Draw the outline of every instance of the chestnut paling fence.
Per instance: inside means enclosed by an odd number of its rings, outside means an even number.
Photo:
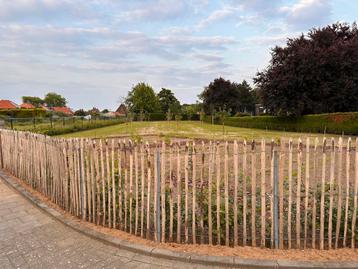
[[[189,141],[150,143],[136,143],[119,139],[98,140],[54,138],[32,133],[6,130],[0,130],[0,149],[1,167],[50,199],[66,211],[89,222],[127,232],[147,239],[164,242],[215,244],[224,244],[228,246],[256,246],[276,248],[312,248],[325,249],[345,247],[357,248],[358,236],[357,225],[358,161],[358,139],[352,140],[348,138],[328,139],[309,138],[302,140],[282,139],[278,141]]]

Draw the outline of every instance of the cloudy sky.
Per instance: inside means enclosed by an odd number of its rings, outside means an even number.
[[[22,95],[41,96],[51,90],[62,94],[69,100],[69,106],[75,109],[96,107],[114,109],[126,95],[133,85],[141,81],[151,84],[157,92],[162,87],[171,88],[182,102],[191,103],[197,101],[197,96],[208,83],[219,76],[236,81],[247,80],[251,83],[256,72],[265,68],[270,58],[270,47],[283,44],[287,37],[293,37],[313,27],[317,27],[339,21],[352,22],[357,19],[358,0],[229,0],[225,1],[203,0],[133,0],[129,1],[111,0],[0,0],[0,99],[10,99],[20,103]]]

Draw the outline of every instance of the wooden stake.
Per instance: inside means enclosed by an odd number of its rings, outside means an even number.
[[[192,238],[193,244],[196,244],[196,154],[197,154],[195,146],[195,141],[193,141],[192,146],[192,196],[193,194],[192,201]]]
[[[141,168],[141,232],[140,236],[143,237],[144,237],[144,211],[145,187],[145,175],[144,156],[144,146],[142,142],[141,145],[140,150]]]
[[[131,140],[129,140],[129,146],[130,154],[129,159],[130,162],[129,167],[129,233],[132,234],[133,230],[132,231],[133,213],[133,144]]]
[[[298,151],[297,162],[298,168],[297,173],[297,177],[296,204],[296,245],[297,249],[300,249],[301,245],[301,210],[300,212],[301,206],[301,190],[302,170],[302,147],[303,147],[302,143],[301,138],[299,138],[297,151]]]
[[[321,197],[320,216],[320,249],[323,250],[324,248],[324,218],[325,214],[324,210],[325,196],[325,188],[326,168],[326,139],[324,136],[323,140],[322,153],[322,169],[321,188]]]
[[[212,141],[210,141],[209,146],[209,155],[208,182],[208,230],[209,244],[211,245],[213,244],[212,235],[213,234],[212,227],[212,176],[213,172],[214,160],[213,145]]]
[[[349,191],[350,171],[350,154],[351,142],[351,138],[349,137],[346,149],[346,183],[345,208],[344,232],[343,243],[343,247],[346,247],[347,234],[348,226],[348,222],[349,202]]]
[[[139,189],[139,184],[138,180],[139,178],[138,159],[138,147],[140,147],[136,144],[135,143],[134,150],[134,158],[135,176],[135,229],[134,234],[137,235],[138,233],[139,207],[139,192],[138,187]]]
[[[328,249],[331,249],[332,247],[332,227],[333,201],[334,187],[334,183],[335,171],[334,173],[335,165],[335,142],[334,138],[331,139],[331,143],[330,172],[330,188],[329,211],[328,230]]]
[[[265,141],[263,138],[261,141],[261,247],[263,248],[265,247],[266,235],[266,190],[265,186],[266,180],[266,174],[265,176],[266,170],[265,154],[266,148]]]
[[[173,144],[171,141],[169,149],[169,190],[170,194],[169,205],[170,209],[169,231],[169,241],[172,242],[173,242],[173,231],[174,211],[174,207],[173,209],[174,201],[174,195],[173,172]]]
[[[317,137],[315,138],[314,151],[313,162],[314,178],[313,182],[315,182],[313,192],[313,199],[312,218],[312,248],[315,249],[316,247],[316,219],[317,201],[317,197],[316,199],[317,191],[317,186],[318,182],[317,173],[318,170],[317,165],[317,151],[318,143],[318,139]]]
[[[247,229],[246,231],[247,225],[247,143],[246,138],[243,143],[243,246],[246,246],[247,240]]]
[[[238,171],[238,145],[236,140],[234,142],[233,151],[233,155],[234,175],[234,200],[233,204],[234,216],[234,246],[237,246],[238,244],[238,197],[238,176],[239,178]]]
[[[116,193],[117,193],[115,181],[115,143],[114,139],[112,139],[111,148],[111,159],[112,181],[112,200],[113,204],[112,208],[113,212],[113,223],[112,227],[115,228],[117,227],[117,218],[116,214],[117,208]]]
[[[108,140],[105,141],[106,149],[106,169],[107,181],[107,189],[108,195],[107,193],[108,203],[108,227],[111,228],[112,228],[112,222],[111,213],[112,209],[111,202],[111,177],[110,164],[109,147]]]
[[[105,182],[105,171],[104,160],[103,151],[102,138],[99,143],[100,156],[101,162],[101,169],[102,193],[102,225],[105,226],[106,220],[106,203]]]
[[[188,243],[189,239],[188,230],[188,209],[189,203],[188,205],[189,199],[188,178],[189,176],[189,145],[187,141],[185,149],[185,172],[185,218],[184,222],[185,236],[185,243]]]
[[[308,215],[308,205],[309,199],[310,183],[309,185],[310,177],[310,140],[307,136],[306,143],[306,159],[305,178],[305,204],[304,223],[304,248],[308,247],[307,246],[307,235],[308,225],[307,221]]]
[[[338,143],[339,148],[338,155],[338,179],[337,183],[338,187],[338,195],[337,214],[337,221],[335,239],[335,248],[338,248],[338,244],[340,236],[341,225],[342,205],[342,173],[343,165],[342,167],[343,150],[343,146],[342,137],[340,137]]]
[[[165,242],[166,240],[165,236],[166,228],[166,208],[165,204],[166,200],[165,197],[166,175],[166,171],[165,167],[166,163],[166,154],[165,156],[166,146],[164,141],[162,142],[161,155],[161,188],[160,186],[161,190],[161,238],[162,242]]]
[[[200,190],[201,194],[200,205],[200,230],[201,238],[200,243],[203,244],[204,244],[204,202],[204,198],[202,194],[204,193],[204,178],[205,160],[205,145],[204,141],[202,141],[201,154],[201,160],[200,179]]]
[[[224,192],[225,200],[225,225],[226,223],[225,230],[225,237],[226,235],[225,242],[226,246],[229,246],[229,240],[230,236],[229,231],[229,180],[228,161],[228,143],[226,140],[225,144],[224,155],[225,153],[224,160],[224,182],[225,194]]]
[[[355,173],[354,192],[353,212],[351,228],[352,233],[351,244],[351,248],[354,249],[355,249],[356,245],[356,226],[357,214],[358,186],[358,138],[356,138],[355,147]]]
[[[216,193],[216,201],[217,207],[216,211],[217,215],[217,244],[219,245],[221,244],[220,221],[221,204],[220,203],[220,185],[221,181],[220,174],[220,146],[219,142],[217,142],[216,149]]]
[[[147,205],[146,214],[147,212],[146,219],[146,238],[149,239],[150,237],[150,216],[151,210],[150,206],[151,196],[151,165],[150,152],[150,148],[148,143],[146,143],[147,164]]]
[[[177,145],[177,243],[181,243],[181,183],[180,164],[180,146],[178,142]]]

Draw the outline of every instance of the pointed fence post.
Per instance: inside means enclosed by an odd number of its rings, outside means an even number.
[[[161,165],[160,150],[158,146],[156,155],[157,169],[157,184],[156,188],[157,196],[157,204],[156,202],[157,210],[157,220],[156,218],[157,226],[157,238],[158,242],[161,242],[161,199]]]
[[[279,181],[278,172],[279,168],[278,161],[278,154],[276,150],[274,150],[274,244],[276,249],[280,248],[279,247],[279,227],[278,208],[278,203],[279,199],[278,194],[278,185]]]

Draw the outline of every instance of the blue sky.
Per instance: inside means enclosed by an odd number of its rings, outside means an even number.
[[[22,95],[42,96],[49,91],[55,91],[64,95],[69,101],[69,106],[75,109],[96,107],[114,109],[123,99],[134,84],[141,81],[149,83],[157,92],[163,87],[172,89],[181,102],[190,103],[197,101],[197,96],[208,83],[219,76],[238,82],[245,79],[251,83],[257,71],[263,70],[270,60],[270,48],[276,45],[283,45],[287,37],[293,37],[314,27],[319,27],[339,21],[351,23],[357,19],[358,1],[350,0],[235,0],[220,1],[198,0],[134,0],[130,1],[110,0],[0,0],[0,99],[10,99],[20,103]]]

